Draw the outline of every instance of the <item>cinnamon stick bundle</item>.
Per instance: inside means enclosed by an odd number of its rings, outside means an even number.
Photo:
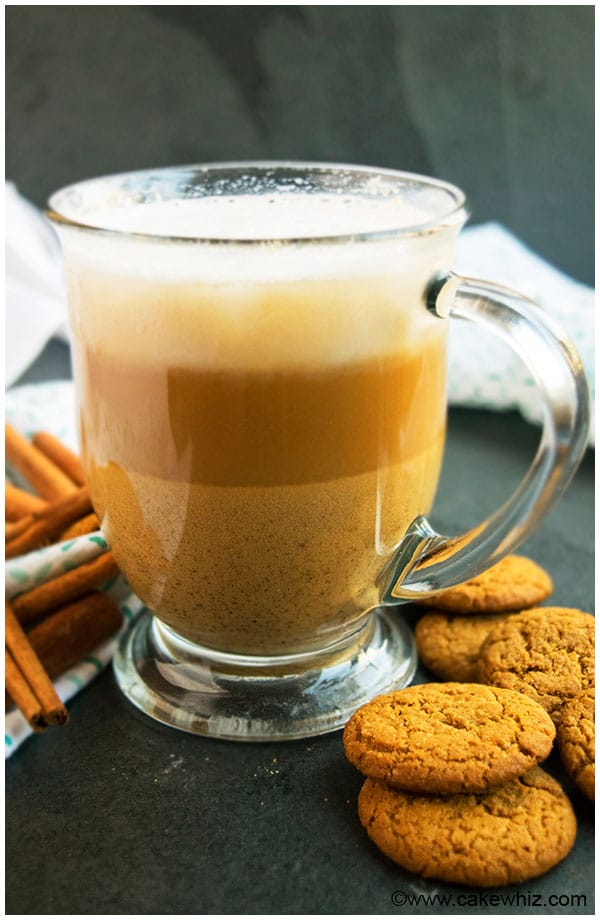
[[[56,693],[52,682],[44,669],[29,640],[13,612],[9,603],[5,600],[5,638],[6,648],[40,705],[43,722],[47,725],[64,725],[68,720],[68,712]]]
[[[5,603],[5,685],[7,704],[16,704],[35,731],[44,731],[48,726],[65,724],[69,717],[54,689],[52,680],[92,652],[101,643],[114,635],[122,624],[122,615],[112,599],[97,589],[119,572],[112,553],[108,552],[18,596],[12,604]],[[39,431],[30,442],[7,424],[5,430],[6,458],[38,494],[30,493],[7,482],[5,493],[5,558],[12,558],[53,541],[70,539],[97,529],[100,523],[93,512],[81,462],[77,456],[51,434]],[[26,635],[20,623],[37,623]]]

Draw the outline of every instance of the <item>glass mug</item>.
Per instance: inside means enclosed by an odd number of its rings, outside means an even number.
[[[114,555],[134,591],[149,608],[123,637],[113,665],[120,687],[135,705],[161,722],[195,733],[246,741],[311,736],[340,728],[357,707],[377,694],[410,683],[416,664],[413,642],[397,606],[467,580],[518,546],[563,492],[585,449],[589,409],[585,375],[573,347],[533,303],[510,290],[452,275],[454,242],[468,214],[463,192],[444,182],[390,170],[326,164],[261,162],[190,166],[132,173],[81,182],[52,195],[48,211],[61,236],[66,267],[81,449],[95,510]],[[427,522],[442,462],[446,420],[445,359],[449,316],[479,322],[508,342],[527,363],[545,405],[541,443],[528,473],[509,501],[479,526],[458,538],[441,536]]]

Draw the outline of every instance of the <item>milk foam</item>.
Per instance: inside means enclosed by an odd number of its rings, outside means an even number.
[[[167,201],[156,201],[140,205],[100,208],[82,218],[97,227],[123,232],[189,238],[236,240],[284,240],[375,233],[419,227],[428,221],[428,211],[397,196],[378,201],[342,195],[278,193],[274,195],[213,196]]]
[[[62,231],[69,285],[73,331],[87,344],[125,362],[230,369],[320,368],[420,348],[427,334],[441,334],[444,322],[431,316],[422,303],[426,286],[434,275],[451,267],[455,231],[358,242],[212,244],[194,241],[201,234],[220,239],[288,239],[388,229],[418,219],[417,208],[378,201],[376,207],[367,201],[282,194],[272,201],[265,196],[161,202],[136,207],[105,209],[94,219],[104,227],[128,233],[165,233],[195,239],[187,242],[82,232],[68,228]]]

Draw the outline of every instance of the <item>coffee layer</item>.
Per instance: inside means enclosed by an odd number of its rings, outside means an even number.
[[[428,449],[406,461],[358,475],[326,481],[284,486],[227,487],[168,480],[124,470],[115,464],[90,467],[90,484],[102,526],[118,561],[134,590],[167,624],[188,639],[218,649],[247,654],[283,654],[317,648],[332,640],[377,602],[375,580],[389,554],[415,515],[430,510],[441,463],[443,436],[436,437]]]
[[[114,461],[125,469],[166,479],[225,486],[276,485],[328,481],[398,464],[421,455],[443,432],[445,420],[445,354],[443,341],[434,338],[421,351],[307,373],[295,371],[275,373],[224,373],[156,366],[130,367],[88,350],[77,364],[85,411],[82,415],[82,437],[85,450],[99,462]]]

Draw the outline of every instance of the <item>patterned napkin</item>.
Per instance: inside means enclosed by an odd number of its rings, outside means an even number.
[[[530,250],[500,224],[489,223],[466,230],[458,237],[455,268],[458,273],[477,278],[490,280],[518,291],[531,298],[566,332],[580,355],[590,387],[593,406],[595,391],[594,321],[594,291],[588,287],[572,280]],[[517,409],[529,422],[541,422],[541,404],[537,387],[521,360],[505,343],[474,324],[459,321],[450,323],[448,381],[449,404],[500,410]],[[594,445],[593,412],[588,445]]]
[[[73,385],[69,382],[62,382],[28,386],[14,389],[6,393],[6,420],[28,437],[38,430],[50,431],[73,449],[77,449],[74,418]],[[102,554],[108,547],[102,534],[98,531],[65,542],[40,549],[5,562],[5,595],[10,599],[20,592],[38,585]],[[53,682],[61,701],[66,702],[96,677],[111,660],[118,640],[114,636]],[[103,587],[123,612],[123,630],[144,606],[132,591],[123,576],[119,576]],[[7,714],[5,721],[5,757],[9,757],[33,732],[19,710],[14,710]],[[15,476],[11,477],[16,484],[23,485]]]

